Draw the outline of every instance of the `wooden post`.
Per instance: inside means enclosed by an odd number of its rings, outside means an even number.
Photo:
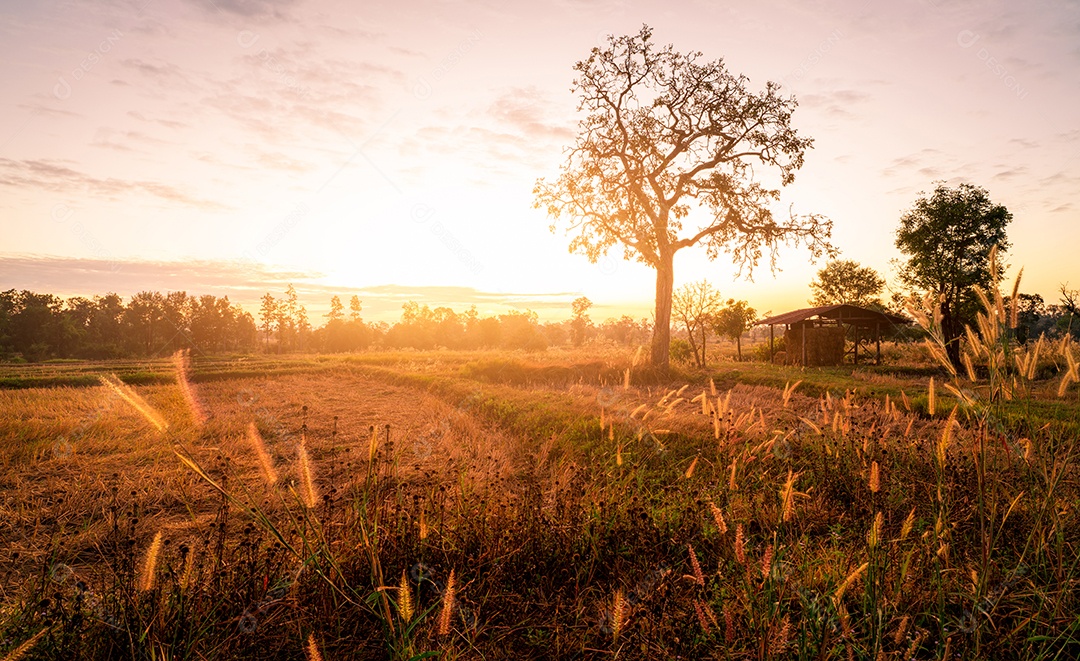
[[[860,336],[859,332],[860,328],[858,324],[855,324],[854,327],[855,334],[854,349],[854,365],[858,366],[859,346]]]
[[[804,323],[800,328],[801,332],[801,363],[804,368],[807,366],[807,357],[806,336],[807,324]]]
[[[775,364],[774,355],[774,325],[770,323],[769,330],[770,328],[769,352],[770,360],[770,364]]]
[[[880,323],[875,323],[875,330],[876,352],[877,353],[876,364],[881,365],[882,356],[881,355],[881,340]]]

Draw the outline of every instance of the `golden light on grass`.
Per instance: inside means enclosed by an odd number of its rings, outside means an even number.
[[[954,406],[945,424],[936,449],[936,456],[940,466],[944,468],[946,461],[948,448],[951,444],[952,438],[953,428],[957,423],[956,417],[958,407]]]
[[[162,531],[158,531],[155,535],[146,553],[142,566],[139,578],[139,587],[140,591],[147,591],[152,590],[156,582],[156,571],[161,549],[163,544]]]
[[[177,382],[194,421],[197,426],[202,426],[206,421],[207,417],[203,408],[197,398],[189,377],[190,369],[190,350],[179,350],[172,355],[172,360],[176,373]]]
[[[873,461],[870,469],[869,484],[869,488],[872,493],[878,493],[880,489],[880,471],[878,461]]]
[[[309,456],[306,448],[306,444],[303,438],[298,446],[298,461],[301,485],[301,493],[302,499],[306,507],[313,508],[317,505],[318,497],[315,485]]]
[[[308,661],[323,661],[323,657],[318,646],[317,642],[313,633],[308,636],[305,648],[306,656]]]
[[[50,627],[45,627],[39,631],[33,636],[20,645],[3,658],[3,661],[17,661],[23,658],[30,650],[34,648],[44,635],[49,631]]]
[[[910,533],[914,525],[916,508],[914,506],[909,514],[905,519],[901,527],[900,537],[901,541],[905,540]]]
[[[743,527],[741,523],[739,523],[736,528],[736,532],[734,542],[734,551],[736,559],[741,565],[745,565],[746,561],[745,552],[745,539]]]
[[[274,485],[278,481],[278,476],[272,460],[266,448],[263,440],[254,420],[247,426],[246,437],[257,457],[263,475],[270,486]]]
[[[168,427],[167,423],[158,411],[151,406],[131,388],[122,382],[114,375],[99,376],[99,381],[131,406],[159,431],[165,431]]]
[[[695,456],[684,475],[684,479],[689,479],[693,477],[694,472],[699,460],[700,456]]]
[[[370,430],[371,434],[369,446],[369,463],[373,463],[375,459],[378,449],[378,435],[375,427],[371,425]]]
[[[692,545],[688,544],[687,547],[691,566],[692,574],[691,576],[696,584],[703,587],[705,583],[703,573],[698,559]]]
[[[932,418],[936,412],[936,398],[935,381],[933,377],[929,378],[928,395],[928,413]]]
[[[720,534],[726,534],[728,528],[721,509],[709,498],[708,502],[714,522],[715,522]]]
[[[880,510],[875,516],[867,536],[867,544],[870,549],[874,549],[878,546],[880,541],[881,531],[883,524],[883,514]]]
[[[834,605],[839,605],[844,594],[851,584],[855,582],[869,566],[869,564],[865,562],[849,574],[837,589],[833,596]]]
[[[614,592],[612,607],[611,620],[613,640],[618,640],[625,624],[626,608],[626,600],[622,590],[619,589]]]
[[[413,598],[410,585],[405,571],[403,569],[398,589],[398,609],[403,621],[407,623],[412,620],[414,613],[414,609]]]
[[[442,599],[442,603],[438,619],[438,635],[444,636],[449,634],[456,596],[455,571],[451,569]]]
[[[790,521],[794,515],[794,483],[798,476],[789,469],[789,473],[786,481],[781,491],[782,518],[784,522]]]

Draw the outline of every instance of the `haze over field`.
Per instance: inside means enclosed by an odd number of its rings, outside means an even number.
[[[975,183],[1012,212],[1010,264],[1025,267],[1024,290],[1054,300],[1059,282],[1080,280],[1073,256],[1080,241],[1080,131],[1075,122],[1080,83],[1080,7],[1066,2],[747,3],[743,4],[631,2],[532,4],[472,2],[372,3],[236,0],[137,0],[85,4],[45,2],[10,5],[0,10],[0,85],[6,91],[0,110],[0,286],[68,295],[177,289],[226,295],[254,310],[259,295],[294,282],[314,314],[335,294],[360,293],[369,319],[395,319],[404,300],[496,311],[530,307],[545,317],[566,318],[572,299],[584,294],[595,302],[594,317],[650,314],[654,272],[613,254],[595,265],[566,251],[567,237],[548,232],[549,218],[532,208],[535,179],[554,176],[577,131],[572,66],[612,34],[630,34],[648,22],[657,42],[719,58],[758,89],[774,79],[800,100],[793,124],[816,144],[777,208],[825,214],[835,222],[834,241],[844,254],[889,276],[897,218],[936,180]],[[762,313],[803,306],[814,270],[803,250],[787,249],[775,280],[762,263],[753,283],[737,280],[723,257],[710,264],[699,249],[682,252],[676,262],[676,285],[707,277],[727,296],[747,299]]]

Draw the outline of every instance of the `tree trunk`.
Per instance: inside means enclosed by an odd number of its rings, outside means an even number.
[[[736,337],[737,349],[737,355],[740,362],[742,361],[741,344],[741,334]]]
[[[673,254],[671,255],[662,255],[657,270],[656,282],[655,315],[651,348],[652,366],[662,372],[667,372],[669,365],[670,335],[670,322],[673,287]]]
[[[941,326],[947,357],[956,369],[962,368],[961,349],[960,339],[963,334],[962,324],[957,318],[950,301],[946,300],[942,305],[941,310],[942,317]]]

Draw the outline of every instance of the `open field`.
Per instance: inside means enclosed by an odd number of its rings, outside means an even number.
[[[433,651],[447,658],[788,658],[811,659],[1075,658],[1080,652],[1080,553],[1077,395],[1004,403],[982,417],[961,411],[953,424],[951,400],[939,396],[932,416],[926,387],[932,366],[810,369],[732,362],[660,383],[619,352],[512,354],[443,351],[358,354],[338,357],[196,359],[188,399],[171,361],[4,367],[0,395],[0,655],[32,642],[24,658],[301,658],[316,645],[323,658],[416,658]],[[102,373],[118,373],[130,386],[101,386]]]

